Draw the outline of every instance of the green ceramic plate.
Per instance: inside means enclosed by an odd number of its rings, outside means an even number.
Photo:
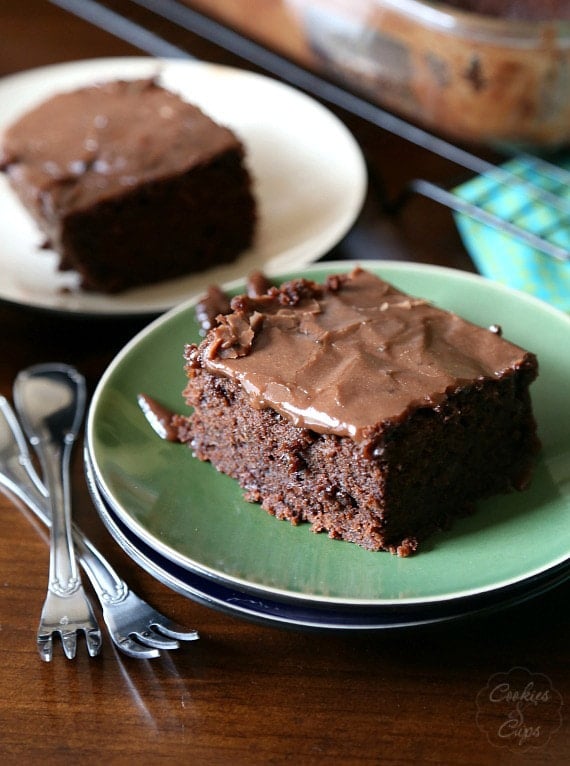
[[[185,411],[181,393],[186,381],[183,369],[183,344],[199,339],[193,302],[181,306],[158,319],[132,340],[110,365],[95,392],[88,418],[87,445],[98,487],[123,522],[153,549],[190,571],[275,598],[297,599],[323,605],[373,606],[435,603],[496,590],[545,572],[568,559],[570,551],[570,318],[544,303],[473,275],[437,267],[376,261],[363,265],[407,292],[429,299],[483,326],[501,324],[505,337],[537,353],[542,370],[532,392],[543,449],[530,490],[498,497],[480,504],[478,512],[425,542],[417,555],[402,560],[387,553],[373,553],[310,531],[308,524],[295,527],[273,518],[256,505],[245,502],[236,482],[194,458],[187,447],[158,439],[137,405],[137,394],[144,391],[175,411]],[[349,270],[354,264],[345,262],[314,265],[302,274],[320,281],[326,274]]]

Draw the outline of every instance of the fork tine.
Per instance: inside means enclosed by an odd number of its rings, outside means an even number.
[[[53,650],[53,641],[51,633],[44,633],[38,632],[37,639],[37,645],[38,649],[41,659],[45,662],[49,662],[52,660]]]
[[[132,637],[137,639],[143,644],[158,649],[163,649],[167,650],[180,648],[178,641],[172,639],[161,635],[149,629],[142,631],[133,631],[131,634]]]
[[[138,643],[128,636],[118,644],[118,648],[128,656],[135,658],[146,659],[152,659],[157,658],[161,655],[158,649],[143,645]]]
[[[161,617],[161,622],[152,621],[151,626],[155,631],[171,638],[183,641],[191,641],[199,639],[199,633],[195,630],[189,630],[174,621],[165,617]]]
[[[63,647],[64,652],[67,659],[74,659],[76,654],[77,640],[77,635],[75,630],[71,631],[61,631],[61,639]]]
[[[84,631],[85,635],[86,643],[88,651],[90,657],[94,657],[98,655],[101,649],[102,645],[102,637],[100,629],[91,628]]]

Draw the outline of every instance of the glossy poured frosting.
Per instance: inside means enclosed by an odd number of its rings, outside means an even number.
[[[255,408],[270,407],[298,426],[362,440],[385,421],[401,420],[412,408],[439,405],[448,393],[472,381],[500,377],[519,366],[529,355],[525,351],[501,338],[497,328],[482,329],[425,301],[404,294],[365,270],[357,269],[348,275],[328,279],[325,287],[301,280],[257,298],[240,297],[232,301],[233,313],[221,317],[200,346],[190,346],[187,351],[189,376],[200,368],[239,381]]]
[[[22,201],[34,212],[48,221],[71,210],[88,208],[91,204],[128,192],[134,186],[182,172],[239,143],[231,131],[216,124],[196,107],[184,101],[152,80],[113,81],[57,95],[27,113],[4,133],[0,155],[0,167],[7,172],[13,185],[28,197]]]

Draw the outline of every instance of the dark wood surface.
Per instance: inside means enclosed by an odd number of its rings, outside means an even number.
[[[52,663],[41,663],[35,647],[35,631],[46,588],[48,550],[43,532],[14,501],[0,494],[0,757],[3,763],[187,763],[191,764],[260,763],[439,763],[444,764],[569,763],[570,735],[565,704],[570,703],[570,672],[568,660],[568,585],[501,612],[441,625],[365,634],[300,632],[253,624],[201,606],[161,585],[130,560],[110,537],[91,505],[83,474],[80,448],[72,460],[75,518],[137,592],[166,614],[200,631],[201,639],[155,661],[138,661],[119,656],[106,636],[101,656],[89,660],[81,643],[76,660],[67,662],[57,645]],[[25,365],[56,359],[76,365],[86,377],[91,392],[114,355],[144,324],[145,320],[81,320],[35,312],[21,306],[1,305],[0,310],[0,393],[10,398],[14,376]],[[6,0],[0,6],[0,76],[55,62],[93,57],[141,54],[140,50],[41,0]],[[385,216],[374,187],[355,228],[332,255],[342,258],[393,258],[471,269],[447,211],[425,200],[412,200],[398,218]],[[443,161],[341,113],[361,143],[374,173],[381,174],[386,187],[396,190],[413,175],[435,176],[449,172]],[[539,685],[547,677],[552,693],[549,703],[524,707],[526,725],[540,727],[540,736],[498,736],[509,712],[503,703],[494,707],[488,691],[496,674],[507,674],[515,686],[523,677]],[[192,54],[211,60],[229,61],[226,54],[190,36],[184,42]]]

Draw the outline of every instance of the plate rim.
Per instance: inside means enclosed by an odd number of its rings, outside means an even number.
[[[126,510],[117,505],[99,469],[93,450],[95,415],[98,400],[104,390],[108,380],[132,350],[158,327],[192,308],[198,300],[192,297],[156,319],[136,334],[115,357],[103,374],[95,391],[88,411],[86,433],[86,447],[92,463],[96,483],[106,502],[111,505],[119,517],[137,536],[175,564],[185,567],[201,576],[257,593],[327,606],[331,604],[350,606],[375,606],[416,605],[440,603],[491,592],[513,585],[531,576],[538,576],[569,560],[570,553],[563,554],[557,558],[514,577],[506,578],[483,587],[475,587],[436,596],[418,596],[382,599],[329,597],[295,592],[251,582],[247,580],[220,572],[195,562],[188,564],[188,560],[160,541],[154,540],[152,535],[134,519],[124,515]],[[570,335],[570,316],[539,299],[490,280],[481,275],[437,265],[386,260],[364,261],[347,261],[316,262],[306,267],[313,272],[348,271],[353,268],[372,265],[378,270],[386,269],[386,278],[390,280],[390,271],[421,273],[429,273],[435,276],[446,276],[469,283],[475,282],[492,288],[500,294],[507,293],[526,304],[534,304],[537,309],[549,313],[566,324]],[[222,285],[223,289],[234,290],[244,285],[245,280],[241,278]],[[291,270],[284,270],[280,276],[291,276]]]
[[[354,180],[353,189],[342,214],[311,239],[319,239],[309,251],[303,252],[303,244],[301,240],[274,254],[261,266],[273,273],[275,268],[272,264],[290,256],[300,268],[320,258],[336,246],[353,226],[363,207],[368,185],[368,176],[364,156],[356,139],[346,124],[326,105],[299,89],[272,76],[237,67],[194,59],[132,55],[128,56],[87,58],[35,67],[0,78],[0,95],[3,89],[30,87],[29,83],[48,81],[50,77],[64,78],[57,88],[50,87],[37,94],[26,109],[55,93],[72,89],[80,85],[65,86],[65,78],[73,75],[82,76],[82,82],[92,82],[112,76],[108,71],[116,69],[116,76],[128,79],[149,75],[149,69],[155,69],[159,76],[164,72],[178,78],[177,70],[192,69],[215,76],[221,73],[227,77],[239,77],[242,82],[260,82],[261,86],[275,88],[286,93],[298,103],[326,117],[328,123],[343,140],[343,151],[349,152]],[[72,291],[71,297],[60,304],[55,299],[21,298],[0,285],[0,304],[18,307],[42,313],[80,318],[123,318],[152,317],[167,311],[184,299],[178,294],[169,299],[161,296],[144,299],[145,289],[162,288],[168,293],[169,287],[167,281],[159,284],[137,287],[134,298],[127,298],[121,303],[121,296],[101,294],[101,305],[89,300],[89,295],[81,291]],[[209,270],[171,280],[173,287],[181,280],[188,282],[187,294],[191,295],[203,290],[203,285],[192,287],[193,278],[208,278]],[[1,189],[22,208],[4,177]],[[11,123],[12,119],[0,118],[0,132]],[[256,249],[254,245],[244,253],[255,256]],[[239,269],[239,261],[225,266]]]
[[[474,599],[469,597],[456,599],[452,605],[462,605],[466,608],[458,611],[428,614],[423,604],[424,615],[411,616],[409,605],[386,606],[345,608],[341,610],[333,603],[320,607],[311,603],[297,603],[288,599],[274,601],[267,598],[267,594],[250,593],[187,570],[186,574],[200,579],[204,584],[190,584],[164,569],[161,563],[154,560],[137,545],[138,539],[133,530],[121,528],[120,521],[114,517],[113,509],[107,505],[99,491],[88,452],[84,450],[84,464],[87,483],[92,500],[102,522],[116,544],[138,565],[160,582],[183,596],[228,615],[275,627],[294,627],[308,630],[353,632],[358,631],[400,630],[441,624],[492,613],[524,603],[564,584],[570,577],[570,569],[568,565],[556,567],[540,576],[532,576],[510,588],[491,594],[493,598],[489,602],[485,593]],[[209,585],[221,587],[235,593],[250,601],[253,596],[266,606],[261,612],[230,599],[212,595]],[[293,619],[284,617],[285,611],[300,608],[308,609],[309,617]],[[316,620],[316,615],[328,616],[327,619]],[[153,555],[161,555],[149,546]],[[268,604],[274,606],[271,613],[267,608]],[[442,603],[434,607],[441,609]]]

